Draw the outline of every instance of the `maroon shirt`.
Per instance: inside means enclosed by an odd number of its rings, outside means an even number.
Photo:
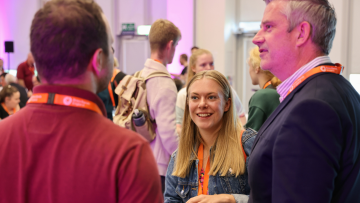
[[[34,67],[30,67],[26,61],[25,61],[18,66],[17,71],[17,78],[20,79],[24,80],[25,85],[28,90],[32,90],[33,88],[32,78],[34,75]]]
[[[147,141],[135,133],[115,125],[106,116],[106,112],[101,100],[94,94],[88,91],[70,87],[43,85],[34,88],[34,93],[56,93],[79,97],[92,101],[98,105],[102,111],[103,115],[86,109],[48,104],[29,104],[11,117],[0,121],[0,203],[10,202],[15,203],[77,203],[81,202],[96,203],[121,202],[125,203],[144,202],[162,202],[161,186],[156,164],[151,150]]]

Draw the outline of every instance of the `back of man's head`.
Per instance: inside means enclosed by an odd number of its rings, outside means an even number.
[[[181,33],[179,29],[171,22],[167,20],[163,19],[159,19],[154,22],[151,27],[149,35],[149,40],[150,44],[151,52],[162,52],[165,48],[168,42],[172,40],[173,40],[173,44],[175,44],[179,41],[181,37]]]
[[[36,13],[32,22],[30,35],[31,45],[31,51],[35,60],[37,70],[41,78],[43,78],[50,84],[75,78],[84,74],[88,66],[93,55],[98,48],[102,48],[105,54],[108,55],[108,37],[105,23],[102,16],[102,10],[94,1],[84,0],[53,0],[48,2]]]
[[[314,44],[318,47],[321,52],[327,55],[330,53],[335,35],[336,31],[336,25],[337,21],[335,11],[333,7],[330,4],[328,0],[264,0],[267,4],[274,1],[287,1],[288,3],[283,12],[287,18],[289,23],[288,32],[292,31],[294,28],[304,21],[308,22],[311,26],[311,39]]]

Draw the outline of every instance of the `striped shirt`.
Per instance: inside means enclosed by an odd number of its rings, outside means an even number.
[[[321,64],[327,63],[331,63],[329,56],[321,56],[314,59],[308,63],[303,66],[299,69],[293,74],[288,78],[281,83],[277,88],[277,91],[280,96],[279,99],[281,103],[285,98],[291,86],[295,81],[297,79],[308,71],[317,66]]]

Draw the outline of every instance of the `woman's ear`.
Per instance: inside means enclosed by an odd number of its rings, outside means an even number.
[[[101,55],[103,54],[103,50],[100,48],[96,50],[92,57],[91,67],[95,74],[98,75],[99,75],[99,74],[102,69],[102,59]]]
[[[255,68],[255,72],[257,75],[260,71],[260,67],[259,66]]]
[[[228,99],[225,104],[224,112],[227,112],[230,108],[231,102],[231,98],[228,98]]]

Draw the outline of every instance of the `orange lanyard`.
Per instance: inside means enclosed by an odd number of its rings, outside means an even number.
[[[209,179],[210,163],[210,156],[209,156],[205,170],[204,177],[203,187],[201,187],[201,184],[199,180],[198,195],[198,196],[202,194],[207,195]],[[203,154],[204,148],[202,143],[200,143],[198,150],[199,167],[198,168],[198,176],[200,176],[201,170],[203,167],[203,160],[204,156]],[[247,156],[242,146],[244,158],[245,162],[247,157]],[[242,136],[245,130],[243,128],[241,131],[241,138]],[[241,141],[240,142],[241,145]]]
[[[207,195],[208,185],[209,180],[210,162],[210,156],[209,156],[205,170],[204,177],[203,187],[201,187],[201,184],[199,180],[198,195],[204,194],[205,195]],[[203,168],[204,148],[203,144],[201,143],[198,149],[198,154],[199,164],[198,171],[198,175],[199,177],[202,168]]]
[[[269,81],[264,85],[263,89],[267,88],[271,83],[271,81]]]
[[[11,114],[10,114],[9,110],[7,108],[4,103],[1,103],[2,106],[6,112],[10,115],[13,115]],[[17,113],[16,112],[16,108],[13,109],[13,114]]]
[[[94,102],[84,99],[77,97],[65,95],[58,94],[40,93],[36,93],[38,94],[33,94],[29,99],[27,103],[43,104],[45,103],[49,104],[53,104],[65,106],[69,106],[78,108],[82,108],[90,110],[96,112],[101,115],[103,115],[103,114],[99,107]],[[48,99],[50,94],[52,98]]]
[[[292,85],[286,96],[290,94],[295,88],[308,78],[313,75],[318,73],[325,72],[333,73],[341,75],[342,72],[344,68],[341,64],[337,63],[336,62],[335,66],[331,66],[327,65],[319,66],[310,70],[298,78]]]
[[[116,106],[113,93],[111,86],[111,82],[113,82],[116,75],[116,73],[115,75],[113,71],[113,75],[110,82],[109,83],[108,88],[109,94],[114,108]]]

